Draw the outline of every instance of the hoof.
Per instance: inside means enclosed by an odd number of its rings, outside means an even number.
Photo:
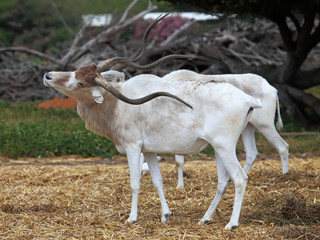
[[[129,217],[126,221],[126,223],[132,224],[137,222],[137,218],[131,218]]]
[[[198,223],[198,225],[202,225],[207,224],[213,221],[211,220],[213,219],[201,219]]]
[[[229,223],[225,226],[225,230],[229,230],[237,228],[239,226],[237,224],[233,224]]]
[[[165,214],[164,214],[161,219],[161,220],[163,223],[168,222],[170,217],[172,214],[172,212],[170,212]]]

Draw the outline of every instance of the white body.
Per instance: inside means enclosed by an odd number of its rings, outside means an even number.
[[[257,151],[255,140],[255,130],[257,129],[277,150],[280,156],[282,164],[282,170],[283,174],[287,173],[289,169],[288,162],[288,145],[281,137],[275,127],[274,122],[276,111],[278,114],[277,128],[282,128],[282,124],[277,93],[277,90],[273,87],[263,78],[254,74],[242,74],[235,78],[233,74],[227,75],[204,75],[186,70],[179,70],[170,74],[172,78],[181,80],[192,79],[200,82],[207,81],[226,82],[235,86],[251,96],[252,96],[261,100],[262,107],[254,111],[247,125],[242,134],[242,139],[246,153],[246,161],[244,167],[245,173],[248,173],[252,166],[256,158],[258,152]],[[180,188],[184,187],[183,174],[184,156],[176,156],[175,159],[178,166],[178,182],[177,187]]]
[[[153,182],[158,191],[162,209],[162,221],[167,221],[171,213],[164,197],[162,179],[156,153],[169,153],[181,155],[197,153],[202,150],[209,144],[215,149],[216,155],[218,178],[218,189],[210,207],[200,222],[210,221],[214,212],[218,205],[226,187],[230,177],[234,183],[236,191],[232,215],[226,229],[238,226],[239,217],[247,181],[247,176],[237,159],[235,150],[237,141],[241,133],[247,124],[253,109],[261,107],[260,102],[228,83],[220,83],[208,82],[200,84],[192,79],[175,79],[169,74],[162,78],[152,75],[138,75],[123,83],[114,84],[126,97],[137,98],[159,91],[164,91],[175,95],[192,105],[193,109],[173,99],[166,97],[160,97],[141,105],[130,105],[120,101],[101,88],[100,92],[104,100],[100,105],[94,101],[90,90],[80,86],[74,72],[48,72],[44,78],[44,84],[54,88],[63,93],[78,100],[77,112],[85,120],[87,128],[111,139],[120,153],[126,153],[128,160],[132,193],[132,202],[131,211],[128,222],[136,222],[138,216],[137,207],[141,173],[140,153],[143,153],[150,169]],[[235,78],[243,75],[234,75]]]
[[[246,153],[246,161],[244,167],[244,171],[248,173],[254,162],[258,153],[255,142],[255,130],[257,129],[277,150],[280,156],[282,163],[282,168],[283,174],[287,173],[289,169],[288,164],[288,145],[281,137],[275,127],[274,122],[276,111],[278,114],[277,128],[281,128],[282,124],[277,93],[277,90],[273,87],[263,78],[254,74],[246,74],[236,75],[232,74],[228,75],[206,75],[200,74],[187,70],[179,70],[169,74],[170,78],[176,81],[198,81],[198,84],[203,84],[208,81],[224,82],[232,84],[249,95],[261,100],[262,107],[254,111],[247,125],[242,134],[242,139]],[[174,156],[178,167],[178,181],[177,188],[181,188],[184,187],[183,174],[184,156]],[[118,82],[120,78],[124,82],[124,77],[121,73],[114,71],[110,71],[105,73],[109,80],[112,81],[112,75]],[[147,167],[145,166],[143,171],[147,172]]]

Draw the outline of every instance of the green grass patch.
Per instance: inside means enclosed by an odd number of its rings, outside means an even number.
[[[320,86],[317,86],[310,88],[304,91],[307,93],[311,94],[315,97],[316,97],[320,99]]]
[[[113,143],[106,138],[85,129],[84,121],[78,116],[75,109],[37,109],[38,102],[11,103],[0,100],[0,156],[4,156],[12,158],[27,157],[44,157],[68,155],[80,155],[84,157],[111,157],[118,154]],[[312,136],[283,136],[284,140],[290,145],[290,153],[319,152],[320,135],[314,135]],[[256,139],[258,151],[265,154],[277,153],[275,149],[261,134],[256,134]],[[300,123],[291,119],[283,118],[285,132],[302,132],[306,131],[305,127]],[[200,153],[210,155],[214,154],[212,147],[208,147]],[[237,153],[243,151],[243,145],[240,140],[237,147]],[[319,129],[314,130],[319,131]]]
[[[48,120],[54,122],[63,122],[67,123],[71,121],[82,122],[77,113],[75,109],[56,109],[52,108],[46,109],[38,109],[37,106],[40,102],[39,101],[33,102],[10,103],[2,100],[0,100],[0,119],[10,124],[10,125],[15,124],[21,122],[27,123],[34,122],[39,122],[44,120]]]
[[[298,153],[315,152],[319,152],[320,137],[320,133],[319,135],[299,136],[282,136],[282,137],[289,145],[289,152],[292,153]],[[260,134],[256,134],[256,139],[258,152],[266,154],[277,153],[275,148],[261,135]]]
[[[36,109],[37,103],[31,102],[15,104],[0,101],[0,155],[12,158],[27,157],[43,157],[67,155],[80,155],[84,157],[98,156],[101,157],[110,157],[117,153],[113,143],[104,137],[91,132],[85,129],[84,121],[79,117],[74,109]]]

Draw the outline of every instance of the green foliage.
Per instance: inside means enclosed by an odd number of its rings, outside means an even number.
[[[63,46],[74,38],[74,34],[79,30],[82,25],[82,15],[87,14],[98,14],[113,13],[113,22],[118,19],[133,0],[113,0],[109,1],[101,0],[77,0],[76,5],[74,0],[20,0],[0,0],[0,46],[25,46],[43,52],[49,51],[55,53]],[[145,0],[137,3],[130,14],[132,14],[147,8],[149,2]],[[162,10],[169,7],[167,2],[159,2]],[[53,45],[57,49],[52,49]]]
[[[50,40],[55,34],[55,28],[60,29],[58,28],[65,29],[64,28],[59,18],[53,13],[55,13],[50,4],[49,1],[30,0],[26,1],[22,0],[10,0],[13,4],[8,6],[4,9],[2,0],[0,3],[0,38],[3,45],[8,46],[14,45],[30,47],[37,50],[45,51],[48,44],[54,44]],[[64,40],[71,36],[69,35],[64,35]]]
[[[284,132],[306,132],[305,126],[300,122],[293,118],[291,118],[283,116],[282,119],[284,123],[284,129],[281,130]]]
[[[14,104],[3,101],[0,101],[0,155],[13,158],[24,157],[42,157],[68,155],[80,155],[84,157],[96,156],[103,157],[110,157],[117,152],[112,142],[106,138],[93,133],[85,129],[84,123],[77,115],[75,109],[39,109],[35,107],[35,103],[24,103]]]
[[[110,157],[118,153],[111,141],[104,137],[91,132],[85,129],[83,120],[79,117],[74,109],[39,109],[35,107],[39,104],[35,102],[11,103],[0,100],[0,156],[5,156],[13,158],[26,157],[43,157],[69,155],[80,155],[84,157]],[[319,150],[320,135],[315,136],[285,136],[284,138],[290,146],[290,153],[296,153],[311,152]],[[277,152],[274,148],[262,135],[256,134],[256,140],[259,152],[268,154]],[[304,126],[300,123],[291,119],[283,118],[285,131],[290,131],[294,132],[305,131]],[[211,146],[201,152],[201,154],[211,155],[215,153]],[[237,153],[243,152],[243,146],[240,140],[237,147]]]
[[[307,0],[303,1],[297,0],[288,1],[270,0],[267,1],[263,0],[213,0],[165,0],[176,6],[180,10],[187,10],[218,13],[239,14],[247,13],[252,14],[258,14],[266,16],[281,14],[287,14],[291,10],[298,10],[307,11],[311,9],[318,11],[320,10],[320,0]]]

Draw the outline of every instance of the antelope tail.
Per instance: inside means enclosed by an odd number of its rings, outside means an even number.
[[[277,115],[277,120],[276,127],[279,131],[280,130],[283,128],[283,123],[281,117],[280,111],[279,100],[278,95],[276,99]]]

